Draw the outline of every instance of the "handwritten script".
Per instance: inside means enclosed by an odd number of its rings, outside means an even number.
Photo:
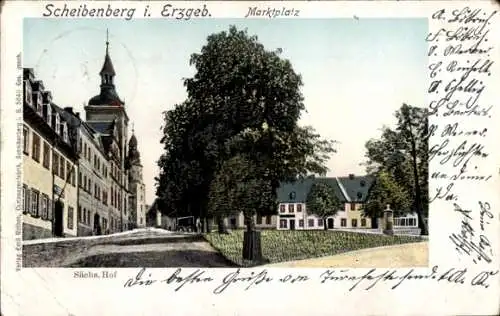
[[[426,39],[429,44],[429,76],[431,80],[428,90],[429,96],[430,125],[429,156],[432,182],[437,185],[429,190],[430,201],[439,203],[441,209],[441,205],[449,205],[453,215],[457,215],[459,224],[455,232],[449,234],[449,239],[459,256],[468,258],[474,262],[492,263],[494,252],[490,241],[488,225],[494,218],[489,197],[481,193],[489,191],[483,189],[492,184],[492,167],[496,162],[488,163],[490,156],[490,149],[486,140],[489,135],[489,125],[494,124],[491,114],[493,106],[486,96],[493,63],[492,56],[493,44],[489,37],[491,21],[497,16],[497,11],[466,7],[452,10],[439,9],[432,16],[432,23],[439,26],[428,34]],[[472,186],[477,194],[473,193],[477,198],[471,202],[469,194],[467,200],[461,199],[461,193],[470,193]]]
[[[140,269],[136,275],[126,280],[123,286],[127,288],[150,287],[159,286],[170,287],[176,292],[194,285],[210,285],[209,289],[214,295],[219,295],[234,288],[248,290],[267,284],[275,283],[286,285],[315,283],[324,285],[333,284],[345,285],[347,291],[362,290],[370,290],[383,284],[393,290],[397,289],[404,283],[429,281],[459,286],[468,286],[484,288],[488,288],[493,277],[498,275],[499,270],[486,270],[479,272],[469,272],[467,268],[442,268],[435,266],[425,272],[418,272],[414,269],[401,270],[391,269],[371,269],[365,272],[360,272],[353,269],[327,269],[318,274],[312,275],[307,275],[303,273],[290,273],[279,275],[267,269],[236,269],[221,277],[214,270],[194,269],[188,269],[184,271],[180,267],[165,277],[157,277],[145,268]]]

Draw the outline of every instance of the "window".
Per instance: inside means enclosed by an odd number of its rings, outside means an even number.
[[[361,220],[361,227],[366,227],[366,220],[367,219],[363,218]]]
[[[38,115],[43,116],[43,103],[42,94],[41,92],[37,92],[37,103],[36,107],[37,113]]]
[[[352,219],[351,222],[351,226],[353,227],[357,227],[357,219]]]
[[[39,191],[32,189],[31,192],[31,215],[34,216],[38,217],[39,215]]]
[[[77,218],[78,222],[82,222],[83,218],[81,217],[83,216],[82,213],[82,209],[80,205],[78,207],[77,214]]]
[[[108,200],[107,191],[103,191],[102,196],[103,194],[102,201],[105,206],[106,205],[108,204]]]
[[[314,227],[314,219],[308,219],[308,227]]]
[[[294,204],[290,204],[289,203],[288,208],[289,213],[293,213],[294,211]]]
[[[29,81],[27,79],[25,82],[25,102],[29,105],[31,106],[32,104],[32,89]]]
[[[52,113],[50,102],[47,106],[47,116],[46,121],[47,119],[47,124],[50,126],[52,126],[52,115],[51,111]]]
[[[284,204],[280,204],[280,212],[283,213],[286,211],[286,206]]]
[[[50,169],[50,148],[48,143],[46,142],[44,142],[43,151],[43,166],[48,169]]]
[[[92,185],[91,180],[89,177],[87,180],[87,189],[90,194],[92,193]]]
[[[302,204],[297,204],[297,212],[302,212]]]
[[[23,184],[23,188],[22,192],[23,198],[23,213],[29,213],[30,203],[30,193],[28,188],[26,184]]]
[[[280,222],[280,228],[287,228],[287,220],[285,219],[281,219]]]
[[[256,224],[261,225],[262,223],[262,217],[261,215],[257,215]],[[142,210],[142,204],[141,206],[141,212]]]
[[[82,187],[82,175],[81,171],[79,171],[78,180],[78,186],[81,187]]]
[[[317,224],[318,222],[318,226],[322,227],[323,225],[323,219],[318,219]]]
[[[25,126],[23,126],[23,151],[25,154],[29,154],[29,131],[27,127]]]
[[[36,135],[33,131],[32,136],[32,158],[37,162],[41,161],[40,160],[40,136]]]
[[[50,209],[49,199],[48,195],[44,194],[42,194],[42,200],[41,211],[41,215],[42,219],[47,220],[49,219],[49,207]]]
[[[55,175],[59,175],[59,155],[54,151],[53,150],[52,159],[52,166],[53,172]]]
[[[74,188],[76,185],[75,183],[76,179],[74,165],[71,169],[71,183]]]
[[[86,224],[87,222],[87,212],[86,208],[83,208],[83,212],[82,217],[83,215],[82,222]]]
[[[304,227],[304,220],[300,219],[302,220],[299,220],[299,227]]]
[[[60,160],[60,164],[59,165],[60,169],[59,173],[60,173],[59,175],[61,179],[65,179],[65,160],[63,156],[61,156],[63,155],[59,156]]]
[[[357,210],[356,209],[356,204],[354,203],[350,203],[350,207],[351,211]]]
[[[68,206],[68,221],[67,225],[68,229],[73,229],[74,227],[74,208],[69,206]]]
[[[62,127],[63,135],[63,139],[65,142],[69,142],[68,131],[68,127],[66,123],[64,123],[60,126]]]
[[[271,224],[271,216],[269,215],[267,216],[266,217],[266,224],[269,225]]]
[[[347,223],[346,219],[344,218],[342,218],[341,221],[341,227],[346,227]]]
[[[60,132],[60,120],[59,115],[57,112],[55,115],[55,131],[59,136]]]
[[[71,173],[72,168],[70,162],[68,162],[70,161],[66,162],[66,170],[67,174],[66,175],[66,181],[70,183],[71,183],[71,175],[72,171]]]

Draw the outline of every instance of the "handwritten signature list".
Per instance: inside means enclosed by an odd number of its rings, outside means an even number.
[[[484,194],[487,187],[492,185],[492,164],[498,163],[490,159],[491,146],[488,146],[489,128],[494,122],[492,115],[493,105],[485,98],[492,73],[494,41],[490,41],[490,23],[497,15],[497,11],[466,7],[462,9],[452,10],[441,9],[432,14],[432,22],[441,26],[434,31],[430,31],[426,39],[429,44],[429,68],[430,84],[428,89],[430,117],[429,134],[429,155],[430,167],[431,188],[429,193],[431,202],[441,206],[448,205],[453,214],[459,216],[459,227],[449,235],[449,239],[461,259],[465,257],[476,264],[480,262],[490,264],[493,260],[494,252],[491,241],[492,223],[495,219],[491,207],[492,202]],[[476,196],[475,201],[471,202],[471,198]]]

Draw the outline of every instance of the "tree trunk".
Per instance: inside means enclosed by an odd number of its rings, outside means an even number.
[[[206,233],[210,233],[211,231],[209,226],[209,222],[207,217],[206,216],[203,220],[203,226]]]
[[[243,248],[243,253],[242,255],[244,260],[250,260],[257,263],[262,261],[261,235],[259,231],[255,231],[255,224],[252,216],[245,216],[245,220],[246,230],[244,233]]]
[[[255,229],[255,223],[253,219],[253,216],[245,216],[244,220],[246,228],[248,232],[256,230]]]
[[[421,235],[428,235],[428,231],[427,226],[424,220],[422,215],[421,198],[421,190],[419,180],[417,159],[416,152],[416,145],[413,138],[411,144],[412,148],[411,152],[412,156],[412,162],[415,190],[415,206],[419,222],[419,227],[421,231]]]
[[[224,218],[222,216],[218,216],[217,219],[218,229],[218,233],[221,234],[226,234],[228,233],[227,228],[224,222]]]

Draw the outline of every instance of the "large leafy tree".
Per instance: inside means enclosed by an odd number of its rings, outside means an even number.
[[[259,210],[267,208],[275,202],[272,196],[270,183],[262,176],[258,166],[249,159],[242,155],[238,155],[226,161],[218,171],[211,185],[209,204],[209,211],[218,217],[222,217],[243,212],[246,226],[249,231],[253,230],[254,223],[253,218]]]
[[[336,195],[334,188],[327,183],[319,181],[321,182],[315,182],[308,193],[306,200],[306,206],[308,213],[314,214],[323,219],[324,229],[327,230],[326,218],[330,216],[335,216],[340,209],[342,209],[343,205]]]
[[[424,218],[428,213],[428,113],[427,109],[403,104],[401,108],[395,113],[396,123],[396,128],[384,127],[380,138],[369,140],[366,144],[366,157],[368,158],[367,171],[375,174],[382,171],[388,172],[394,179],[399,186],[410,196],[411,202],[411,210],[417,212],[419,219],[419,224],[422,234],[427,234],[428,230]]]
[[[333,150],[333,142],[324,140],[310,127],[301,127],[297,123],[304,108],[303,99],[300,89],[302,82],[301,77],[294,71],[290,62],[280,57],[280,50],[272,51],[265,49],[255,36],[249,36],[247,32],[231,26],[229,30],[210,35],[200,52],[191,56],[190,63],[196,70],[195,75],[184,82],[188,95],[184,103],[165,113],[164,137],[162,142],[166,151],[159,160],[160,174],[157,180],[157,195],[173,208],[202,217],[213,216],[217,212],[208,206],[211,184],[225,163],[232,158],[241,154],[253,165],[258,165],[261,179],[270,185],[270,194],[274,198],[281,181],[294,180],[298,177],[310,173],[325,174],[327,169],[325,164]],[[270,205],[259,210],[261,212],[276,212],[276,208]]]
[[[376,176],[374,183],[370,189],[370,192],[367,200],[363,207],[364,216],[372,218],[372,228],[378,228],[378,218],[382,217],[382,215],[388,204],[392,210],[404,213],[410,211],[411,201],[409,195],[395,180],[391,174],[386,171],[380,171]]]

